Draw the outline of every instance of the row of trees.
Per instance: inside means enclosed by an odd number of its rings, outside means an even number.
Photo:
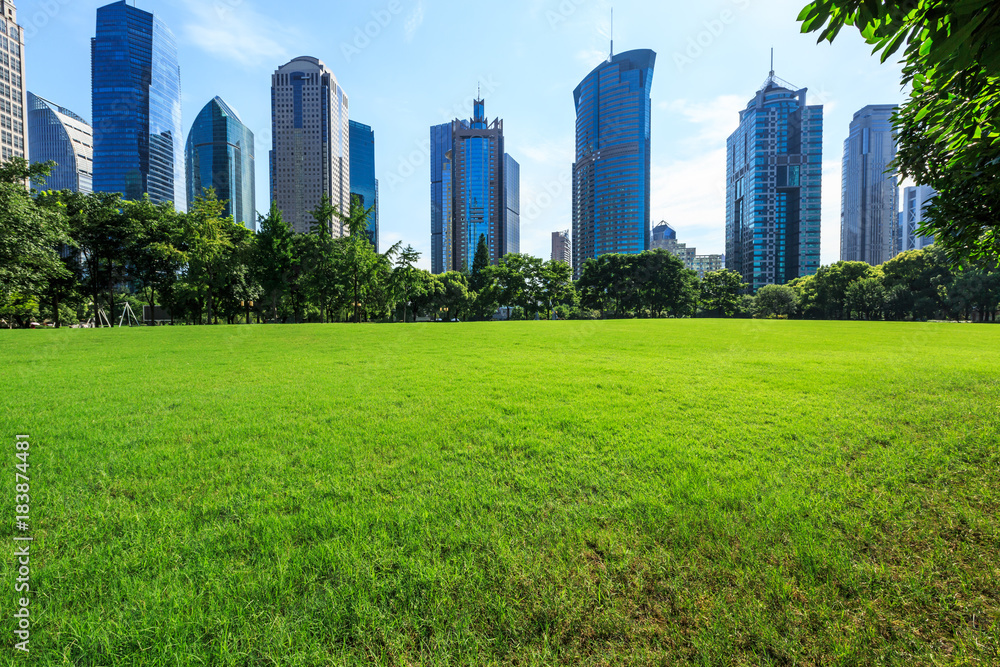
[[[411,247],[394,246],[378,254],[364,235],[371,213],[355,203],[345,216],[324,200],[312,214],[314,223],[309,234],[294,233],[275,208],[260,219],[257,235],[224,215],[225,205],[209,190],[193,201],[187,213],[177,213],[170,204],[123,200],[117,193],[27,192],[25,180],[39,181],[48,173],[49,165],[31,165],[16,159],[0,166],[0,316],[8,326],[24,326],[36,319],[47,319],[57,325],[78,320],[112,318],[128,303],[137,309],[142,304],[166,308],[173,321],[198,324],[260,320],[280,322],[407,321],[421,316],[433,319],[489,319],[503,306],[520,317],[551,316],[553,308],[575,304],[570,267],[524,255],[509,255],[490,267],[485,239],[481,237],[472,272],[433,275],[416,267],[420,255]],[[337,239],[332,234],[335,223],[348,233]]]
[[[635,255],[605,255],[587,262],[577,285],[581,307],[601,312],[601,316],[625,317],[696,316],[793,317],[811,319],[914,320],[951,319],[993,321],[1000,306],[1000,273],[996,265],[982,264],[956,269],[943,249],[933,246],[903,253],[876,268],[862,262],[840,262],[820,268],[815,275],[799,278],[784,286],[767,286],[751,296],[739,273],[726,270],[707,273],[701,281],[676,257],[663,251],[649,251]]]
[[[950,319],[994,321],[1000,305],[1000,270],[979,268],[954,269],[942,247],[931,246],[925,249],[905,252],[875,268],[863,262],[840,262],[821,268],[815,275],[797,279],[784,286],[769,286],[757,291],[752,311],[757,316],[784,316],[814,319],[909,320]]]
[[[954,269],[945,252],[934,247],[904,253],[877,268],[858,262],[840,262],[784,286],[769,286],[750,297],[739,273],[727,270],[709,273],[701,280],[673,254],[660,250],[631,255],[608,254],[586,262],[575,284],[568,264],[512,253],[491,266],[485,238],[480,238],[471,271],[433,275],[416,267],[420,253],[397,243],[385,253],[377,253],[364,234],[370,212],[356,205],[344,216],[325,200],[314,212],[311,233],[295,234],[275,209],[261,219],[257,235],[223,215],[225,207],[210,190],[194,200],[188,213],[176,213],[169,204],[122,200],[119,195],[103,193],[42,192],[33,197],[24,189],[24,180],[44,177],[47,167],[14,160],[0,167],[0,317],[10,327],[45,318],[57,324],[118,313],[124,303],[165,306],[174,321],[198,324],[260,320],[276,322],[411,321],[417,317],[450,320],[487,320],[500,311],[513,318],[667,317],[714,316],[780,316],[819,319],[994,319],[1000,297],[1000,272],[994,269]],[[342,225],[349,234],[334,239],[331,225]]]

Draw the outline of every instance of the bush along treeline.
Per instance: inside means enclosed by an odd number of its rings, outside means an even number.
[[[421,254],[398,243],[379,254],[364,235],[371,212],[354,203],[346,215],[324,200],[314,212],[311,233],[294,233],[275,208],[260,218],[256,235],[224,214],[225,206],[210,189],[195,199],[187,213],[177,213],[170,204],[123,200],[117,193],[27,192],[25,181],[43,179],[50,167],[13,159],[0,167],[0,322],[7,327],[24,327],[40,321],[57,326],[85,321],[122,321],[126,303],[141,319],[143,306],[157,306],[169,315],[158,317],[176,324],[346,322],[411,322],[418,318],[436,320],[649,318],[654,317],[738,317],[891,320],[953,319],[995,321],[1000,297],[1000,274],[996,267],[954,270],[944,252],[933,247],[907,252],[876,268],[860,262],[839,262],[785,285],[764,287],[752,296],[739,273],[727,270],[708,272],[701,280],[674,255],[660,249],[632,255],[610,254],[586,261],[575,284],[568,264],[510,253],[491,266],[485,237],[480,237],[471,271],[435,275],[415,267]],[[335,239],[332,233],[335,224],[347,234]]]

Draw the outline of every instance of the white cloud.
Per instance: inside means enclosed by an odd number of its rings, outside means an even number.
[[[651,167],[651,209],[653,221],[667,220],[677,232],[679,241],[698,248],[698,254],[716,254],[724,252],[725,242],[725,197],[726,157],[725,148],[715,147],[694,158],[674,160],[665,164],[654,163]]]
[[[697,132],[688,134],[684,140],[686,146],[694,147],[700,152],[706,149],[725,147],[726,138],[737,129],[739,122],[739,111],[745,107],[746,99],[738,95],[721,95],[711,100],[703,101],[693,101],[685,99],[679,99],[668,102],[661,102],[657,108],[682,117],[684,121],[699,128]]]
[[[834,263],[840,259],[840,247],[842,192],[841,194],[842,178],[842,164],[840,159],[830,159],[823,162],[821,220],[821,264],[825,265]]]
[[[404,27],[404,39],[406,43],[410,43],[414,38],[416,33],[423,23],[425,16],[425,8],[422,0],[420,0],[413,11],[406,20]]]
[[[284,34],[286,43],[294,41],[296,37],[293,30],[281,27],[276,20],[258,13],[242,0],[217,0],[213,3],[200,0],[185,0],[185,4],[196,20],[185,25],[184,34],[190,41],[212,55],[235,62],[247,67],[287,60],[290,56],[287,50],[273,37],[275,33]]]
[[[593,68],[596,67],[609,58],[609,52],[594,48],[582,49],[575,54],[577,59]]]

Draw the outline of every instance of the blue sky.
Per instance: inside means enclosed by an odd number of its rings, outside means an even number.
[[[179,43],[185,133],[204,104],[218,94],[237,109],[256,136],[258,210],[268,208],[267,153],[270,147],[270,74],[294,56],[311,55],[325,61],[349,96],[351,117],[375,128],[382,249],[399,239],[425,253],[420,264],[429,269],[429,125],[471,115],[471,102],[480,83],[489,117],[503,117],[507,149],[521,164],[521,250],[548,259],[551,231],[571,228],[570,178],[574,147],[573,88],[608,55],[611,5],[615,7],[615,50],[651,48],[658,54],[652,89],[652,216],[672,223],[681,241],[696,246],[700,255],[725,251],[725,139],[738,125],[738,114],[766,78],[773,45],[777,76],[809,91],[809,103],[825,105],[822,261],[828,264],[839,259],[840,169],[842,146],[853,113],[867,104],[903,102],[897,64],[881,65],[856,33],[845,30],[835,45],[816,45],[814,35],[801,35],[795,18],[806,0],[703,0],[699,3],[586,0],[507,0],[501,3],[464,3],[435,0],[356,0],[352,2],[230,0],[137,0],[138,7],[158,13],[172,29]],[[17,0],[20,23],[27,28],[27,88],[90,119],[90,41],[95,29],[95,10],[108,2],[93,0]]]

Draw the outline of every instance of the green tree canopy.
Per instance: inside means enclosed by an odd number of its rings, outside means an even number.
[[[48,174],[53,163],[29,165],[23,158],[13,157],[0,166],[0,299],[5,301],[17,294],[32,294],[45,290],[49,281],[68,275],[58,252],[60,245],[69,242],[63,207],[39,207],[26,188],[28,180],[43,180]]]
[[[1000,253],[1000,38],[1000,4],[992,0],[814,0],[799,13],[803,32],[819,32],[819,40],[833,40],[844,26],[854,26],[884,61],[903,48],[903,83],[913,85],[909,99],[894,118],[900,146],[896,162],[902,174],[934,188],[938,193],[920,233],[934,237],[953,262],[993,262]]]

